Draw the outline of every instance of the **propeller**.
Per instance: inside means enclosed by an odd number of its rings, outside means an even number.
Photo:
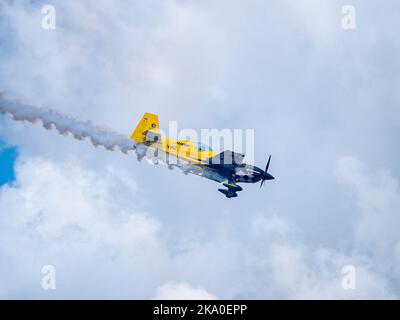
[[[271,155],[270,154],[266,167],[265,171],[267,174],[268,171],[271,159]]]
[[[267,180],[273,180],[274,178],[273,176],[268,173],[268,171],[270,164],[271,159],[271,155],[270,155],[266,166],[265,171],[263,174],[263,177],[260,185],[260,189],[261,189],[266,179]]]

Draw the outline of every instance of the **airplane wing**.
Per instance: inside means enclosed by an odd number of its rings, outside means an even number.
[[[216,165],[233,166],[242,164],[243,160],[245,156],[244,154],[238,153],[228,150],[226,150],[215,156],[208,159],[208,164],[212,165]]]
[[[195,164],[188,163],[186,164],[182,164],[174,165],[180,168],[185,174],[192,174],[215,181],[220,183],[226,181],[227,179],[226,177],[220,174],[217,170],[213,170],[213,169],[206,166]]]

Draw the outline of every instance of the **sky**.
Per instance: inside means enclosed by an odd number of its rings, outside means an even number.
[[[16,148],[12,147],[4,147],[4,146],[0,141],[0,161],[1,165],[0,180],[0,185],[6,184],[7,183],[11,183],[15,180],[14,167],[14,163],[16,158],[17,152]]]
[[[272,153],[270,172],[276,179],[263,185],[245,185],[238,198],[227,199],[217,191],[219,185],[212,181],[136,160],[134,156],[92,147],[89,141],[78,141],[33,124],[16,122],[4,115],[0,115],[0,298],[7,299],[174,299],[397,299],[400,294],[400,171],[398,167],[400,114],[398,93],[400,81],[398,1],[357,0],[296,0],[208,1],[105,1],[14,1],[0,0],[0,90],[9,98],[40,107],[50,108],[79,119],[86,120],[129,136],[145,111],[159,114],[161,127],[166,127],[169,120],[177,120],[179,128],[255,129],[255,163],[263,168]],[[52,4],[56,10],[56,30],[42,29],[42,5]],[[356,9],[356,28],[348,31],[342,27],[342,7],[350,4]],[[52,265],[56,272],[56,289],[46,290],[42,286],[42,267]],[[355,276],[352,288],[343,285],[349,265]]]

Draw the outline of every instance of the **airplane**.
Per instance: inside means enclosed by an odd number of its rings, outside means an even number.
[[[271,160],[270,154],[265,170],[243,162],[245,155],[228,150],[226,150],[218,154],[209,147],[201,143],[187,140],[181,140],[162,137],[159,125],[158,116],[151,113],[145,113],[132,134],[130,138],[137,143],[133,146],[136,150],[140,162],[150,147],[154,152],[155,159],[153,163],[158,164],[158,159],[161,151],[164,155],[169,168],[172,170],[174,165],[179,167],[183,170],[185,174],[189,173],[201,176],[223,184],[226,189],[221,188],[217,190],[222,193],[228,198],[237,197],[237,193],[244,189],[237,183],[256,183],[261,181],[260,188],[262,187],[265,181],[275,179],[268,171]],[[174,164],[170,164],[173,157],[178,160]]]

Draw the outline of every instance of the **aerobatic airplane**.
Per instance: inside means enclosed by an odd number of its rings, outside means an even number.
[[[157,115],[146,112],[132,134],[130,138],[136,142],[135,147],[138,155],[138,159],[141,160],[149,149],[154,150],[155,162],[160,156],[160,151],[165,155],[165,159],[170,169],[175,165],[183,169],[184,173],[192,173],[221,183],[228,189],[217,189],[228,198],[237,197],[237,192],[244,190],[236,183],[255,183],[261,180],[260,189],[266,180],[272,180],[275,178],[268,171],[271,159],[270,155],[265,170],[242,162],[246,155],[227,150],[218,154],[209,147],[200,143],[186,140],[171,139],[162,137],[160,129]],[[172,166],[170,159],[174,157],[178,160]]]

